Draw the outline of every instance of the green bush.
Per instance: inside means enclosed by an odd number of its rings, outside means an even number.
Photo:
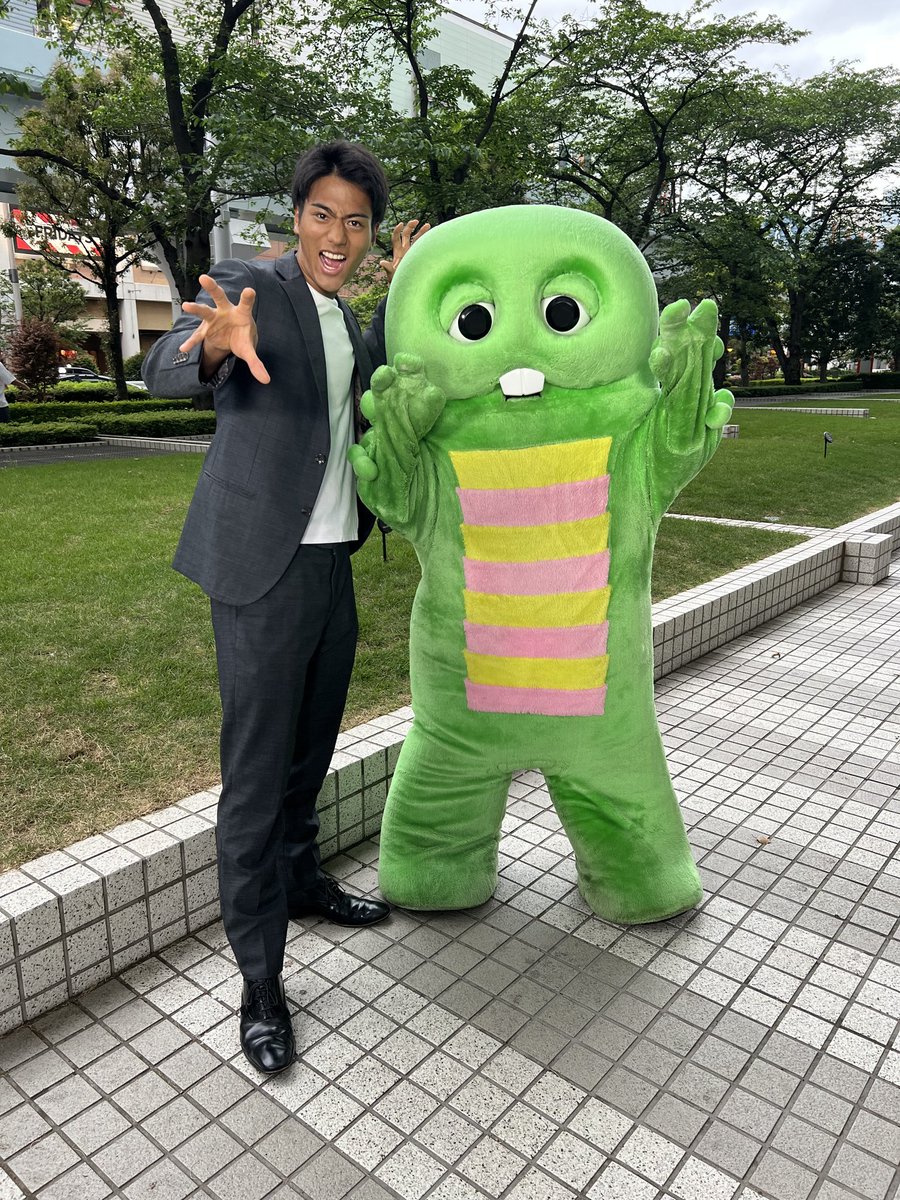
[[[164,412],[191,409],[191,401],[187,399],[170,399],[150,397],[142,393],[140,398],[136,397],[125,401],[82,402],[77,401],[30,403],[20,402],[10,407],[10,421],[17,422],[42,423],[70,419],[91,418],[102,413],[113,415],[144,412]]]
[[[158,413],[137,413],[114,415],[104,412],[92,418],[101,436],[134,436],[165,437],[198,434],[215,433],[215,412],[172,411]]]
[[[361,293],[347,301],[363,331],[367,328],[371,322],[377,306],[387,294],[387,285],[383,285]]]
[[[10,422],[0,425],[0,444],[5,446],[42,445],[71,442],[92,441],[97,435],[97,428],[95,424],[87,421],[62,421],[37,425],[24,423],[18,424]]]
[[[789,385],[781,384],[764,386],[742,387],[732,387],[731,390],[736,399],[799,396],[805,394],[837,392],[845,393],[860,390],[859,386],[854,386],[848,382],[833,382],[798,385]]]
[[[115,384],[110,381],[83,381],[65,380],[48,389],[47,402],[67,402],[71,401],[88,402],[115,401]],[[12,403],[25,398],[26,394],[21,388],[14,385],[6,390],[7,399]],[[129,388],[129,396],[136,398],[148,398],[148,392],[142,388]]]
[[[68,361],[68,365],[94,371],[99,373],[99,368],[95,359],[89,354],[85,352],[78,352],[73,359]]]
[[[124,361],[124,371],[126,379],[131,380],[141,380],[141,369],[146,353],[142,351],[128,357]]]
[[[863,390],[875,390],[883,388],[887,389],[900,388],[900,372],[894,372],[887,371],[868,374],[864,374],[859,376]]]

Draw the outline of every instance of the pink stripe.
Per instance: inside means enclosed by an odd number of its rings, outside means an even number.
[[[486,625],[465,621],[466,648],[473,653],[504,657],[576,659],[604,655],[607,651],[608,623],[560,628],[523,628]]]
[[[521,688],[476,684],[466,680],[467,706],[472,711],[518,714],[569,716],[584,716],[603,715],[607,688],[576,690]]]
[[[600,515],[606,511],[608,497],[609,475],[576,482],[522,488],[474,489],[457,488],[465,523],[475,525],[502,526],[520,526],[549,524],[584,519]]]
[[[609,550],[594,554],[560,559],[526,562],[491,562],[464,558],[465,585],[471,591],[496,595],[545,595],[586,591],[605,587],[608,583]]]

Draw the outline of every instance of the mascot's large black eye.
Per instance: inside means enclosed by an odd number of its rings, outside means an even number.
[[[571,334],[584,327],[590,320],[590,315],[579,301],[568,295],[559,295],[543,299],[542,306],[545,320],[548,326],[554,331],[561,334]]]
[[[493,323],[494,306],[486,301],[465,306],[454,319],[449,330],[450,335],[460,342],[471,342],[483,339],[489,332]]]

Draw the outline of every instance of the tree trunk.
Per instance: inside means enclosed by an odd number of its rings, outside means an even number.
[[[720,312],[719,317],[718,335],[724,344],[724,352],[714,365],[713,370],[713,382],[716,389],[723,387],[728,370],[729,358],[729,336],[731,320],[729,315]]]
[[[786,384],[800,385],[802,376],[803,355],[802,350],[803,337],[802,339],[804,310],[803,297],[799,290],[788,287],[789,316],[787,346],[787,354],[782,365]]]
[[[827,372],[830,355],[827,350],[823,350],[819,355],[818,364],[818,375],[819,381],[823,383],[827,382]]]
[[[211,264],[211,235],[216,216],[216,208],[209,206],[195,208],[188,216],[188,228],[180,248],[181,252],[176,281],[181,299],[193,301],[200,289],[199,276],[208,272]]]
[[[741,385],[745,387],[749,386],[750,380],[750,358],[748,344],[746,334],[742,332],[740,339],[740,371]]]
[[[110,255],[104,254],[102,287],[104,292],[108,331],[108,341],[107,350],[112,374],[115,381],[116,399],[121,400],[128,399],[128,386],[125,376],[121,340],[121,326],[119,302],[117,292],[118,278],[115,259],[115,251],[113,247]]]

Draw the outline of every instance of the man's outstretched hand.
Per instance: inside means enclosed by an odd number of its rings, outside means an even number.
[[[390,282],[396,269],[411,246],[432,227],[429,223],[422,224],[421,228],[417,228],[420,224],[417,219],[413,219],[398,223],[393,229],[391,240],[392,258],[380,260],[379,264],[385,271]]]
[[[182,306],[184,312],[200,319],[200,325],[178,349],[186,353],[199,343],[203,346],[202,373],[209,379],[230,354],[245,362],[255,379],[262,384],[270,383],[269,374],[256,352],[258,336],[253,310],[256,294],[253,288],[244,288],[236,305],[231,302],[222,287],[209,275],[201,275],[198,280],[213,302],[214,307],[194,302],[186,302]]]

